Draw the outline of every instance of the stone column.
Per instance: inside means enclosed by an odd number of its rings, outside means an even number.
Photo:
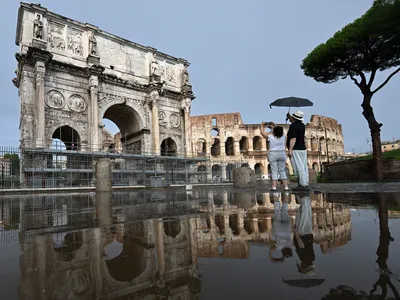
[[[192,157],[193,153],[193,146],[191,140],[192,142],[191,136],[192,138],[191,122],[190,118],[191,100],[190,98],[185,98],[182,103],[182,107],[184,114],[184,120],[185,140],[185,153],[186,157]]]
[[[34,130],[35,138],[35,147],[40,148],[45,147],[45,93],[44,89],[45,67],[45,61],[41,60],[41,56],[35,63],[35,99],[34,103],[35,119],[35,126]]]
[[[99,151],[101,147],[100,148],[99,129],[99,122],[98,99],[98,76],[94,75],[91,75],[89,80],[90,96],[90,101],[88,114],[89,120],[89,137],[88,135],[89,143],[89,148],[93,151]]]
[[[312,148],[311,142],[311,138],[306,138],[306,148],[307,150],[311,150]]]
[[[253,151],[253,139],[252,138],[248,138],[248,151]]]
[[[234,143],[234,155],[236,156],[240,156],[240,142],[235,140]]]
[[[222,174],[221,179],[222,181],[226,181],[227,178],[226,173],[226,165],[224,164],[221,165],[221,172],[222,172],[221,176]]]
[[[153,147],[153,155],[160,155],[160,146],[159,127],[158,106],[159,95],[158,91],[152,91],[150,95],[150,103],[152,114],[152,127]]]
[[[228,192],[224,191],[222,194],[223,198],[223,210],[225,211],[229,210],[230,204],[229,206],[228,196]]]
[[[261,141],[262,148],[261,149],[262,151],[266,151],[267,149],[267,140],[264,138],[262,138]]]
[[[165,272],[165,263],[164,242],[163,223],[162,219],[155,219],[154,221],[155,235],[156,241],[155,239],[157,258],[157,270],[161,280],[162,280],[163,276]]]
[[[96,299],[101,299],[103,291],[103,277],[101,265],[102,263],[104,252],[103,254],[104,249],[102,229],[100,228],[94,228],[92,232],[91,255],[93,276],[95,284],[95,293]]]

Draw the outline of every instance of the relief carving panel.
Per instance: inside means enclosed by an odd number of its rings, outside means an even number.
[[[68,37],[67,50],[73,54],[80,56],[83,56],[83,50],[82,33],[78,31],[71,29],[69,29],[68,33]]]
[[[69,98],[68,103],[67,103],[70,110],[80,113],[85,111],[87,107],[87,105],[85,101],[81,96],[74,94]]]
[[[163,127],[166,127],[167,125],[167,117],[165,112],[163,111],[159,111],[158,113],[159,125]]]
[[[177,128],[179,127],[181,123],[181,119],[179,114],[175,113],[172,113],[169,118],[169,123],[172,128]]]
[[[50,107],[57,109],[61,109],[63,108],[65,104],[65,100],[63,95],[59,92],[55,90],[50,90],[46,95],[45,99],[45,103]]]
[[[48,29],[48,41],[50,48],[54,50],[65,51],[66,46],[65,39],[64,30],[65,26],[60,25],[49,22]]]
[[[166,68],[166,77],[167,81],[174,83],[178,82],[177,81],[177,75],[175,70],[173,66],[169,65],[167,65]]]

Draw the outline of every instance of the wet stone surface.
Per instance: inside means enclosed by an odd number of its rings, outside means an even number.
[[[0,196],[0,280],[1,299],[150,299],[373,299],[396,299],[400,290],[400,193],[302,193],[298,194],[250,192],[219,189],[196,189],[190,192],[180,191],[141,191],[117,193]]]

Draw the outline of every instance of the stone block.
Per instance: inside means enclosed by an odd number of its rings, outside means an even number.
[[[47,42],[44,40],[39,39],[35,38],[33,38],[32,45],[32,47],[42,50],[46,50],[47,46]]]
[[[308,169],[309,175],[309,183],[317,183],[317,175],[315,170],[313,169]]]
[[[96,182],[96,192],[108,192],[112,191],[112,177],[111,160],[107,158],[102,158],[97,161],[96,166],[95,178]]]
[[[236,188],[245,188],[254,187],[256,186],[255,173],[251,168],[247,167],[242,167],[233,170],[233,186]]]
[[[87,64],[91,66],[92,65],[99,66],[100,64],[100,57],[92,55],[89,55],[87,59]]]

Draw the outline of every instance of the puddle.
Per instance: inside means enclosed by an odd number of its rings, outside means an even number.
[[[391,193],[375,194],[326,194],[248,193],[205,189],[188,192],[166,191],[138,191],[126,193],[83,194],[30,196],[9,196],[0,198],[0,288],[4,299],[196,299],[350,299],[367,299],[371,293],[377,297],[388,291],[385,299],[395,299],[400,288],[400,258],[395,254],[400,252],[400,194]]]

